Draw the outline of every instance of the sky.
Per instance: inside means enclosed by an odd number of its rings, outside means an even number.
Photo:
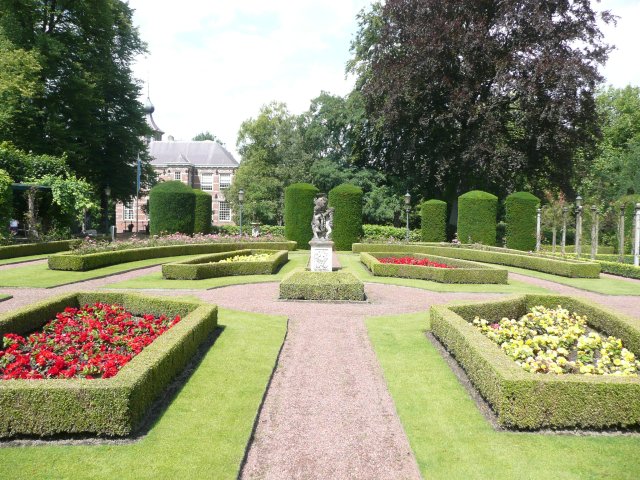
[[[345,64],[350,57],[349,46],[358,28],[356,14],[372,0],[244,0],[235,2],[227,0],[182,0],[178,1],[129,0],[141,37],[148,45],[149,54],[137,58],[133,68],[136,77],[148,84],[150,98],[155,107],[154,120],[165,133],[164,139],[171,135],[177,140],[189,140],[199,132],[209,131],[216,135],[239,160],[235,146],[238,129],[243,121],[258,116],[260,107],[272,101],[285,102],[292,113],[298,114],[308,109],[311,100],[324,91],[340,95],[346,95],[353,86],[353,78],[345,77]],[[640,0],[603,0],[596,8],[610,10],[619,17],[617,27],[606,26],[602,28],[606,41],[616,47],[602,72],[608,84],[618,87],[640,84],[640,64],[637,51],[640,44]]]

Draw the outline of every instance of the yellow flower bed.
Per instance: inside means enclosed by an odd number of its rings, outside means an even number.
[[[243,255],[238,255],[228,258],[220,260],[216,263],[223,263],[246,262],[254,262],[269,261],[273,255],[269,253],[263,253],[259,254]]]

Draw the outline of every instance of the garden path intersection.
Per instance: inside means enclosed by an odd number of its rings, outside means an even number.
[[[451,302],[500,298],[503,294],[473,293],[440,293],[414,288],[372,283],[366,284],[367,302],[339,304],[279,301],[277,282],[228,286],[209,290],[153,290],[148,293],[171,296],[191,295],[224,308],[286,316],[289,320],[288,333],[256,424],[256,428],[240,476],[247,479],[323,478],[406,479],[420,478],[419,469],[389,393],[380,367],[368,336],[364,321],[366,317],[427,311],[431,305]],[[6,312],[63,292],[107,288],[109,284],[160,271],[159,265],[138,270],[49,289],[15,288],[0,288],[0,292],[14,296],[0,304],[0,312]],[[541,279],[510,273],[511,278],[564,294],[579,296],[640,320],[640,294],[632,296],[612,296],[593,293]]]

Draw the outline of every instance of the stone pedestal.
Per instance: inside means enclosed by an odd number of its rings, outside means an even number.
[[[333,242],[329,240],[322,240],[314,239],[309,242],[311,247],[310,262],[309,267],[311,271],[318,272],[332,272],[332,260]]]

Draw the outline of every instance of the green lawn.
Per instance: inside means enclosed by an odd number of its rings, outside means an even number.
[[[437,292],[508,293],[551,293],[548,289],[531,285],[524,282],[509,280],[508,284],[448,284],[424,280],[374,276],[359,260],[359,254],[354,254],[346,252],[340,254],[339,257],[342,267],[351,272],[363,282],[379,283],[413,287]]]
[[[286,318],[280,317],[221,310],[219,320],[224,329],[197,369],[147,435],[137,443],[126,445],[13,447],[0,449],[1,466],[0,479],[177,479],[188,478],[235,479],[249,439],[255,417],[286,332]]]
[[[52,254],[48,253],[46,254],[42,254],[27,256],[10,258],[4,259],[0,259],[0,265],[10,264],[24,262],[32,261],[46,258]]]
[[[170,262],[192,258],[198,255],[188,255],[186,256],[179,256],[151,259],[114,265],[83,272],[78,272],[54,270],[50,270],[46,264],[28,265],[4,270],[0,270],[0,287],[30,287],[49,288],[57,286],[116,274],[127,271]]]
[[[6,294],[4,294],[0,293],[0,302],[3,301],[13,298],[12,295]]]
[[[609,295],[640,295],[640,284],[632,281],[620,279],[602,277],[598,279],[574,278],[565,277],[524,269],[513,267],[503,267],[512,272],[536,278],[547,280],[554,282],[597,293]]]
[[[475,404],[460,384],[445,362],[424,335],[428,322],[427,313],[370,318],[367,321],[368,332],[402,423],[425,479],[488,479],[618,479],[637,479],[640,474],[638,455],[640,451],[640,437],[608,436],[578,436],[504,432],[496,432],[479,412]]]
[[[254,275],[230,276],[198,280],[165,280],[160,272],[152,274],[141,276],[124,281],[110,284],[106,288],[147,289],[200,289],[204,290],[223,286],[252,283],[279,282],[286,275],[296,269],[301,269],[305,268],[308,262],[309,251],[297,251],[295,252],[289,252],[289,262],[280,269],[277,274],[271,275]]]

